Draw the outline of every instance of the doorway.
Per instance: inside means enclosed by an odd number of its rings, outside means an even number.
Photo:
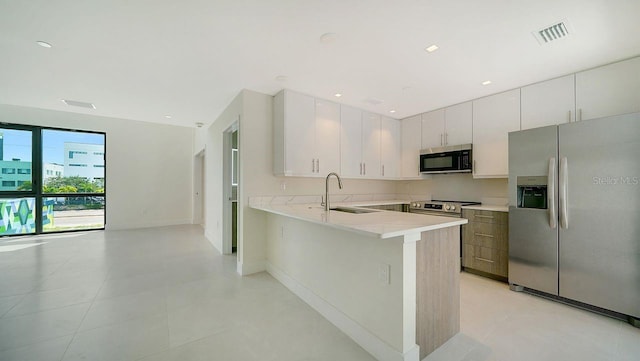
[[[194,181],[193,188],[194,186],[193,203],[193,224],[198,224],[205,228],[205,222],[204,191],[205,160],[205,151],[204,149],[194,156]]]
[[[240,182],[239,175],[239,141],[238,122],[236,121],[224,132],[223,149],[223,191],[225,203],[223,213],[223,254],[231,254],[237,252],[238,235],[239,205],[238,207]]]

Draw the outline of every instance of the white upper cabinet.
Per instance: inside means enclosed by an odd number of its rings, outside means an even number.
[[[421,132],[422,136],[422,149],[434,148],[435,147],[440,147],[444,145],[444,131],[445,118],[444,109],[441,109],[421,114],[422,124]]]
[[[317,100],[312,97],[285,90],[274,96],[274,174],[289,176],[323,176],[327,173],[339,169],[340,155],[339,151],[340,139],[340,130],[339,105],[331,102]]]
[[[575,77],[573,74],[567,76],[527,86],[521,89],[521,129],[528,129],[571,122],[575,120]]]
[[[422,114],[422,149],[452,145],[468,144],[472,142],[472,101],[464,103]]]
[[[421,137],[422,132],[421,130],[422,124],[421,115],[417,115],[412,117],[401,120],[401,145],[402,167],[401,172],[402,178],[420,178],[419,165],[419,156],[422,148]]]
[[[316,170],[321,176],[325,176],[331,172],[340,172],[340,105],[336,103],[324,100],[315,99],[315,152],[317,161]]]
[[[444,112],[445,118],[445,122],[444,145],[456,145],[472,143],[472,102],[467,102],[445,108]]]
[[[381,170],[380,175],[384,178],[398,178],[400,171],[400,166],[399,166],[401,157],[400,140],[400,121],[387,117],[381,116],[381,130],[380,134],[381,148]]]
[[[577,120],[583,120],[636,112],[640,112],[640,57],[608,65],[582,72],[576,74],[576,96]]]
[[[363,176],[370,178],[376,178],[380,177],[381,171],[381,115],[362,111],[362,127],[363,145],[362,156]]]
[[[359,177],[363,176],[362,171],[362,111],[358,109],[343,105],[341,105],[341,170],[340,175],[344,177]]]
[[[520,88],[473,101],[473,178],[508,178],[508,132],[520,130]]]

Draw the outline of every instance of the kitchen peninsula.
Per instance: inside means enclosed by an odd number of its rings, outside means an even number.
[[[327,212],[318,204],[267,204],[256,202],[250,205],[256,210],[266,212],[266,236],[268,244],[267,271],[379,360],[400,361],[419,361],[459,331],[460,225],[468,223],[466,219],[433,216],[349,207]]]

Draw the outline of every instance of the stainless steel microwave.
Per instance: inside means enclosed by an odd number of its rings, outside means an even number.
[[[472,171],[472,144],[463,144],[465,145],[449,146],[425,149],[421,151],[420,158],[420,172],[424,174],[445,173],[463,173]]]

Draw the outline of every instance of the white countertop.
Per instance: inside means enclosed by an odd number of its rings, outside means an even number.
[[[316,204],[265,205],[252,205],[251,208],[297,219],[357,233],[382,239],[413,234],[461,225],[468,223],[467,219],[425,215],[390,211],[376,210],[370,213],[353,214],[334,210],[325,213],[324,208]],[[358,202],[359,205],[383,204],[379,201],[374,202]],[[345,205],[336,203],[332,207]],[[386,204],[396,204],[400,202],[390,202]]]
[[[504,212],[508,212],[509,207],[508,206],[498,205],[472,205],[468,206],[463,206],[462,209],[480,210],[493,211]]]

